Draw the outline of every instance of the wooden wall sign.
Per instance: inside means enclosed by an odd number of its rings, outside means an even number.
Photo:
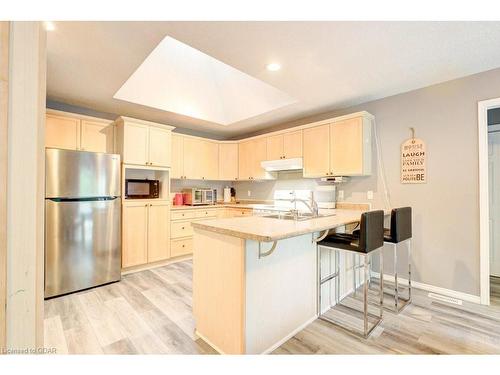
[[[426,183],[426,147],[424,141],[414,137],[414,131],[412,127],[413,137],[402,143],[401,148],[401,183],[406,184],[415,184]]]

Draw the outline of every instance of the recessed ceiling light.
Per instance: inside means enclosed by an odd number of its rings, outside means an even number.
[[[267,65],[267,70],[272,71],[277,71],[281,69],[281,65],[277,63],[271,63]]]
[[[55,30],[55,26],[53,22],[49,21],[48,21],[44,22],[44,23],[46,31],[53,31]]]

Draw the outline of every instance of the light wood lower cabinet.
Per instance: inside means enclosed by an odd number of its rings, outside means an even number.
[[[170,258],[170,220],[169,213],[170,207],[169,202],[164,202],[160,203],[149,203],[148,222],[148,254],[147,258],[148,262],[154,262]]]
[[[248,208],[213,207],[199,207],[199,208],[171,210],[171,247],[171,257],[173,257],[190,254],[192,253],[192,244],[193,228],[191,224],[195,222],[209,219],[248,216],[252,216],[253,210]]]
[[[170,205],[168,201],[129,201],[122,204],[122,268],[126,268],[163,260],[170,258]]]
[[[148,205],[143,202],[127,202],[122,205],[122,268],[130,267],[147,263],[148,226]]]
[[[191,254],[192,252],[192,238],[187,239],[172,240],[171,243],[171,253],[172,257],[174,257]]]

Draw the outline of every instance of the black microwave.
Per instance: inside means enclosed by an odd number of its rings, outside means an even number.
[[[159,198],[159,180],[137,179],[125,179],[125,199],[150,199]]]

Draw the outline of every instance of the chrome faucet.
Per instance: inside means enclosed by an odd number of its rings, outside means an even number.
[[[311,192],[311,198],[309,201],[304,199],[298,198],[296,196],[294,191],[293,195],[294,195],[292,199],[291,198],[291,202],[295,203],[295,209],[291,210],[290,211],[294,217],[295,218],[299,217],[298,216],[298,211],[296,207],[296,202],[301,202],[306,205],[306,206],[310,211],[313,217],[318,217],[319,215],[319,208],[317,203],[314,198],[314,192]]]

